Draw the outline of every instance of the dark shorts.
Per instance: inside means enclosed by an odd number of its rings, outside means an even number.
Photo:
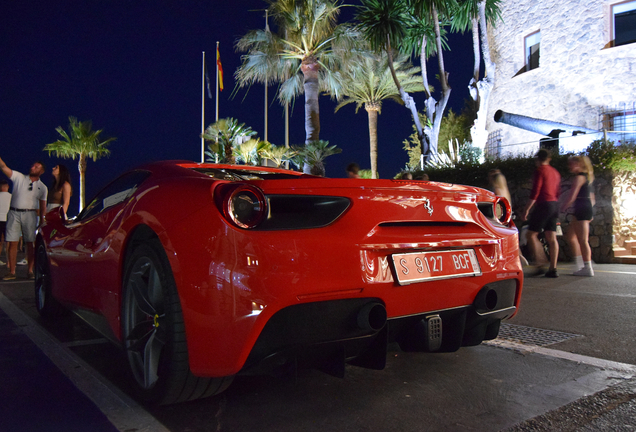
[[[590,199],[583,199],[581,200],[577,199],[574,204],[574,215],[578,221],[582,221],[586,220],[589,221],[593,219],[593,208]]]
[[[528,229],[535,232],[548,231],[556,231],[557,224],[559,213],[558,201],[551,201],[549,202],[545,202],[537,203],[529,218]]]
[[[2,236],[5,236],[6,225],[6,221],[0,221],[0,232]]]

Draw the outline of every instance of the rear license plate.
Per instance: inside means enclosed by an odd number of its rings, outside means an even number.
[[[466,249],[464,250],[453,250],[422,252],[399,254],[392,255],[392,257],[398,281],[400,285],[405,285],[418,282],[452,278],[470,276],[478,276],[482,274],[474,249]]]

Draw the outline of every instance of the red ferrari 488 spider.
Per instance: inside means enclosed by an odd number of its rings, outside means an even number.
[[[296,365],[313,367],[342,376],[347,363],[381,370],[385,365],[388,343],[397,342],[403,351],[448,352],[497,337],[501,320],[514,315],[520,302],[523,275],[518,253],[518,232],[510,220],[510,203],[483,189],[452,184],[406,180],[329,179],[275,168],[171,162],[151,163],[122,175],[98,193],[76,218],[67,221],[61,209],[51,210],[37,235],[35,292],[38,311],[47,318],[71,309],[124,349],[140,397],[156,403],[174,403],[217,394],[227,388],[236,373],[261,373]]]

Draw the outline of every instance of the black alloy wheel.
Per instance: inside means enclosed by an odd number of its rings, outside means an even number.
[[[43,318],[52,319],[63,315],[68,311],[52,296],[51,287],[51,281],[49,261],[47,254],[45,245],[40,241],[38,241],[35,254],[35,279],[34,283],[35,293],[35,304],[38,312]]]
[[[179,298],[170,266],[160,242],[156,239],[136,245],[126,262],[125,276],[123,283],[121,320],[122,326],[122,336],[127,360],[135,382],[138,396],[149,403],[168,404],[182,402],[210,396],[221,392],[227,388],[232,381],[232,377],[216,378],[206,378],[196,377],[190,372],[188,360],[186,335]]]

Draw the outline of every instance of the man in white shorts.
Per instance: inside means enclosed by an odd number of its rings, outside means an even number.
[[[9,273],[2,280],[16,280],[16,267],[18,243],[21,234],[27,246],[28,278],[34,280],[34,246],[38,215],[43,222],[45,213],[48,190],[45,184],[40,180],[40,176],[45,172],[44,164],[36,161],[31,167],[29,174],[25,175],[9,168],[0,157],[0,169],[13,183],[13,190],[10,208],[8,215],[5,235],[8,246]]]

